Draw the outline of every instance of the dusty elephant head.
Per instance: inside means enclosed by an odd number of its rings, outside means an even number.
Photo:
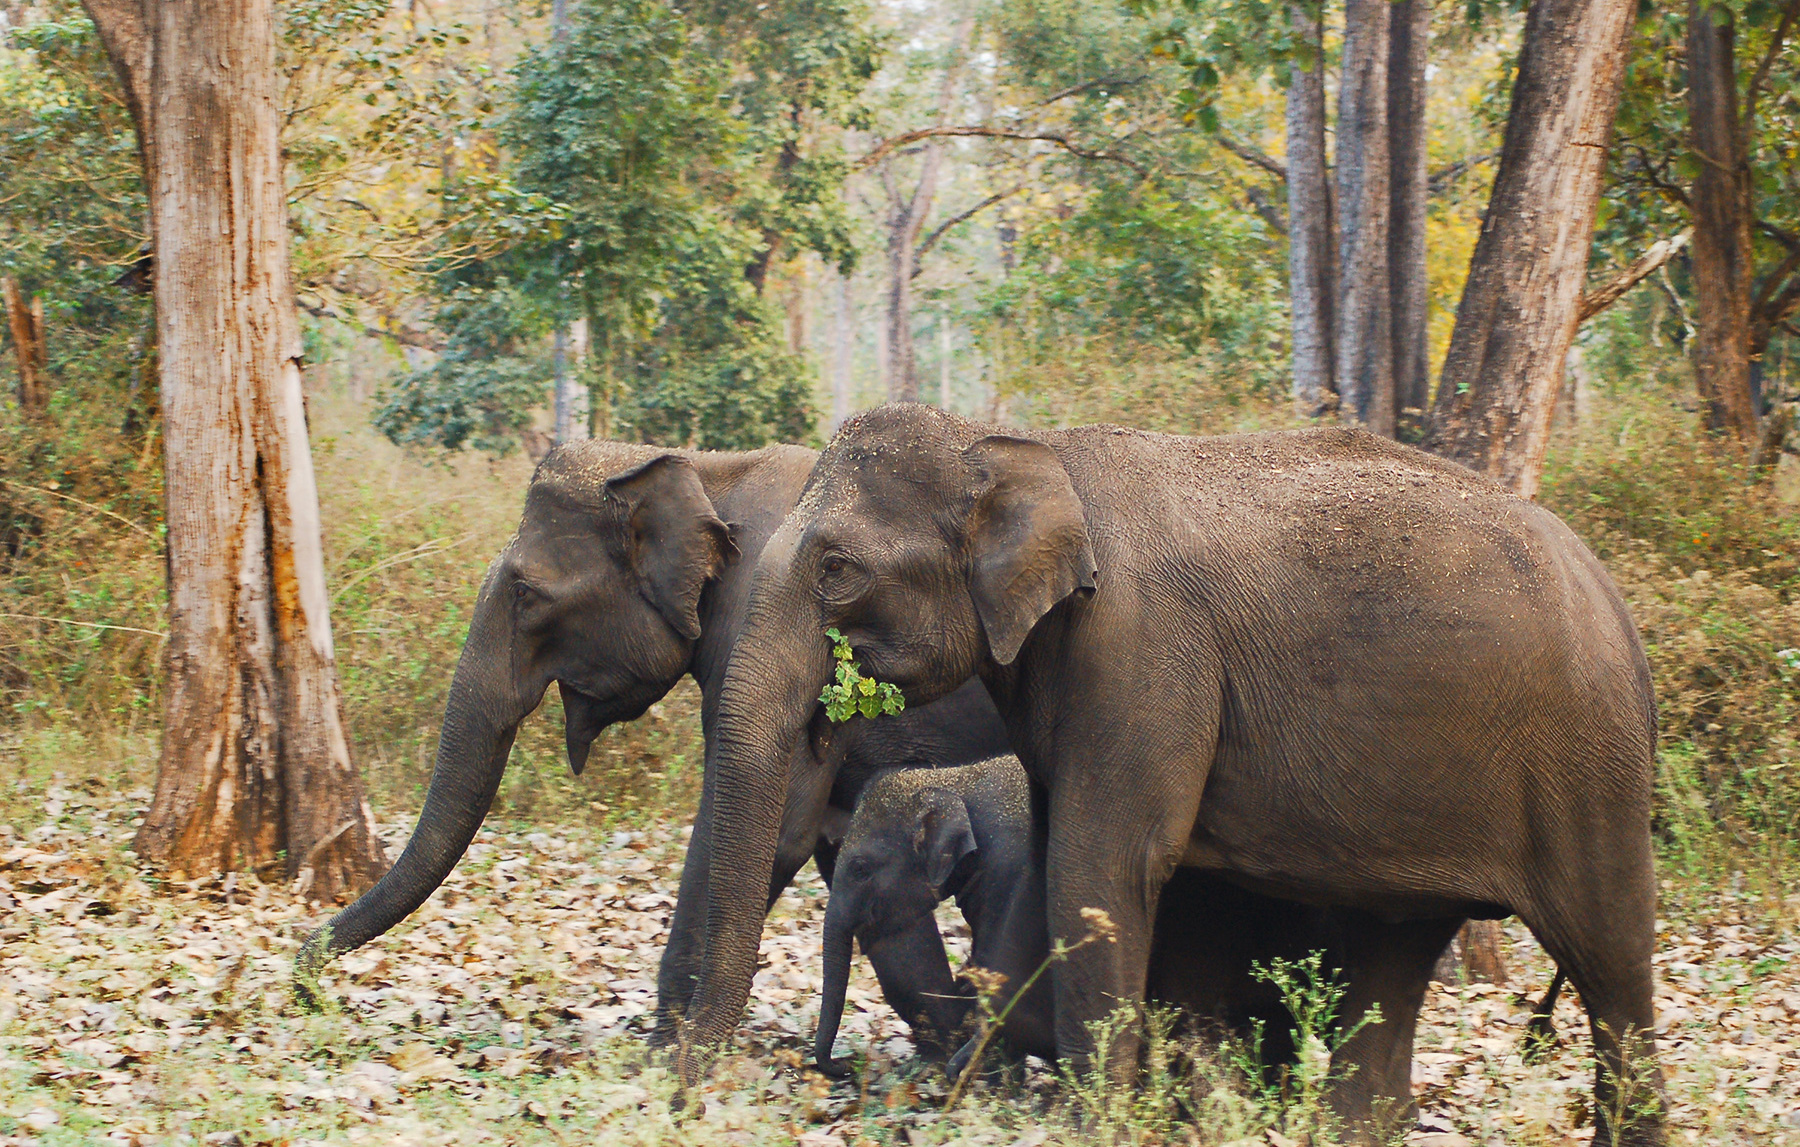
[[[755,575],[747,619],[733,652],[721,696],[711,767],[716,778],[716,863],[710,893],[705,968],[688,1017],[696,1048],[722,1040],[738,1022],[754,975],[764,889],[746,875],[770,870],[787,771],[786,749],[812,721],[832,664],[825,629],[835,627],[847,637],[865,673],[903,688],[910,707],[941,697],[978,672],[1013,663],[1045,617],[1070,597],[1092,591],[1096,573],[1081,502],[1053,449],[1030,439],[988,434],[927,406],[881,407],[851,422],[820,458],[800,503],[765,547]]]
[[[489,567],[476,602],[445,710],[434,771],[417,827],[402,856],[378,884],[309,939],[298,960],[301,983],[327,959],[379,935],[417,908],[438,887],[464,853],[496,795],[518,726],[556,682],[564,705],[569,765],[581,773],[592,740],[608,725],[640,716],[687,672],[700,631],[700,596],[738,554],[730,527],[718,517],[690,459],[664,450],[596,442],[558,448],[535,472],[517,532]]]

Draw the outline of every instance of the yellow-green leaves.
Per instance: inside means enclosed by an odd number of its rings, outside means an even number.
[[[871,718],[883,715],[894,715],[904,710],[906,701],[899,687],[891,683],[879,682],[862,674],[847,640],[837,628],[826,629],[826,636],[832,641],[835,663],[834,680],[823,689],[819,701],[825,705],[828,718],[834,723],[847,721],[858,715]]]

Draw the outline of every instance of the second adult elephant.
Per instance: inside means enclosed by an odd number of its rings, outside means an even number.
[[[783,446],[742,454],[679,451],[598,441],[558,447],[533,475],[517,532],[491,564],[478,595],[445,710],[434,771],[417,826],[401,857],[379,882],[307,941],[297,963],[303,974],[387,931],[424,903],[462,857],[495,797],[517,729],[554,682],[562,695],[570,766],[579,774],[595,737],[610,724],[636,718],[690,673],[701,688],[703,726],[710,740],[726,664],[743,620],[750,576],[764,543],[794,505],[817,457],[812,450]],[[864,782],[882,768],[962,763],[1005,750],[1005,731],[980,683],[970,682],[941,701],[877,723],[861,722],[822,738],[797,737],[790,750],[780,845],[757,882],[771,898],[818,847],[820,826],[834,800],[847,809]],[[686,1007],[700,961],[712,849],[712,781],[709,776],[684,865],[681,892],[659,978],[659,1017],[665,1037]],[[916,961],[945,960],[935,928],[911,938]],[[904,1018],[940,1027],[942,1020],[922,1013]]]

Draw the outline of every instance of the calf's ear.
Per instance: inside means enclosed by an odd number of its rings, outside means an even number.
[[[963,452],[974,473],[974,499],[967,526],[972,596],[996,663],[1011,665],[1034,625],[1070,594],[1094,591],[1096,572],[1082,505],[1067,473],[1053,450],[1041,442],[995,434],[979,440]]]
[[[606,482],[606,494],[622,503],[626,512],[628,553],[642,593],[677,633],[689,641],[699,639],[698,603],[706,582],[717,577],[738,554],[729,526],[718,517],[692,462],[678,455],[664,453]]]
[[[922,794],[920,811],[913,838],[914,848],[924,861],[927,880],[940,899],[953,892],[954,877],[964,876],[975,860],[979,851],[965,804],[955,793],[941,789],[931,789]]]

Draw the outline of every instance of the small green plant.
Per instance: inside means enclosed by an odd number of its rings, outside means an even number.
[[[1279,1115],[1283,1131],[1290,1135],[1323,1137],[1336,1131],[1325,1097],[1331,1085],[1354,1067],[1334,1073],[1331,1057],[1366,1026],[1383,1022],[1378,1006],[1351,1021],[1339,1015],[1347,988],[1323,967],[1323,953],[1316,951],[1293,962],[1276,956],[1268,965],[1252,963],[1251,977],[1274,986],[1293,1020],[1292,1033],[1297,1062],[1284,1070],[1276,1081],[1262,1085],[1266,1109]],[[1247,1077],[1255,1088],[1256,1076]]]
[[[836,664],[834,682],[826,686],[820,696],[820,702],[825,705],[828,718],[835,723],[847,721],[858,715],[871,718],[883,715],[896,715],[905,709],[905,700],[900,688],[892,683],[880,682],[862,674],[849,642],[836,627],[826,629],[826,636],[833,642],[833,654]]]

